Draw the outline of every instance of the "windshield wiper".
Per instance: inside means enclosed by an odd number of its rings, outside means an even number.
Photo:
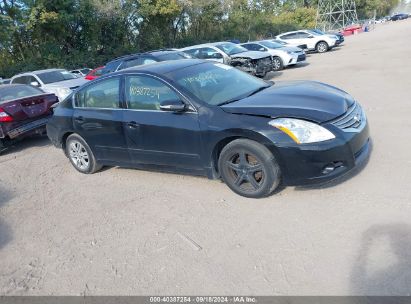
[[[261,87],[253,91],[246,96],[247,97],[249,97],[256,94],[257,93],[266,89],[269,87],[271,87],[271,85],[268,85]]]
[[[260,87],[259,88],[251,92],[245,96],[237,97],[221,103],[219,104],[218,105],[218,106],[222,106],[227,104],[235,102],[240,100],[251,96],[269,87],[271,87],[271,85],[268,85]]]

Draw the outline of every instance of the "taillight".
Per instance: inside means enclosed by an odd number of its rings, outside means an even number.
[[[8,114],[1,108],[0,109],[0,122],[11,122],[13,121],[13,117]]]

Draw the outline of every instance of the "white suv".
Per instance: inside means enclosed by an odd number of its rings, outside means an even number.
[[[323,35],[307,30],[299,30],[301,31],[296,31],[284,33],[277,36],[276,39],[284,41],[293,46],[306,45],[309,51],[316,51],[319,53],[324,53],[328,51],[337,45],[338,38],[331,35]]]

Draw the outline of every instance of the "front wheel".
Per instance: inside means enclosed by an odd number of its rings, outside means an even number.
[[[273,71],[278,71],[282,70],[284,66],[283,67],[283,62],[280,57],[273,57],[272,61],[273,65]]]
[[[322,41],[317,44],[316,49],[318,53],[324,53],[328,51],[329,50],[329,46],[326,42]]]
[[[93,154],[90,148],[84,139],[80,136],[76,134],[72,134],[67,138],[66,143],[66,154],[70,160],[70,161],[77,171],[86,174],[91,174],[96,172],[101,169],[102,166],[97,163]]]
[[[254,141],[246,139],[238,139],[231,142],[223,148],[219,158],[218,165],[219,171],[223,180],[231,190],[242,196],[252,198],[261,198],[270,195],[279,185],[281,177],[280,169],[272,153],[264,146]]]

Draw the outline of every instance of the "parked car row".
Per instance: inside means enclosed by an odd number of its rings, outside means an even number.
[[[20,137],[35,133],[43,133],[46,127],[48,137],[56,147],[62,148],[75,169],[86,174],[97,172],[103,166],[120,166],[157,169],[198,174],[221,179],[235,192],[246,197],[259,198],[270,194],[281,184],[296,185],[318,181],[327,181],[347,172],[365,159],[369,152],[369,135],[366,117],[359,103],[342,90],[316,82],[292,82],[276,83],[262,79],[268,72],[303,62],[307,59],[305,50],[323,53],[341,44],[341,39],[337,35],[308,30],[281,34],[274,39],[243,43],[221,42],[202,44],[179,49],[167,49],[119,57],[94,70],[79,69],[75,70],[52,69],[23,73],[13,76],[9,85],[0,86],[0,151]]]

